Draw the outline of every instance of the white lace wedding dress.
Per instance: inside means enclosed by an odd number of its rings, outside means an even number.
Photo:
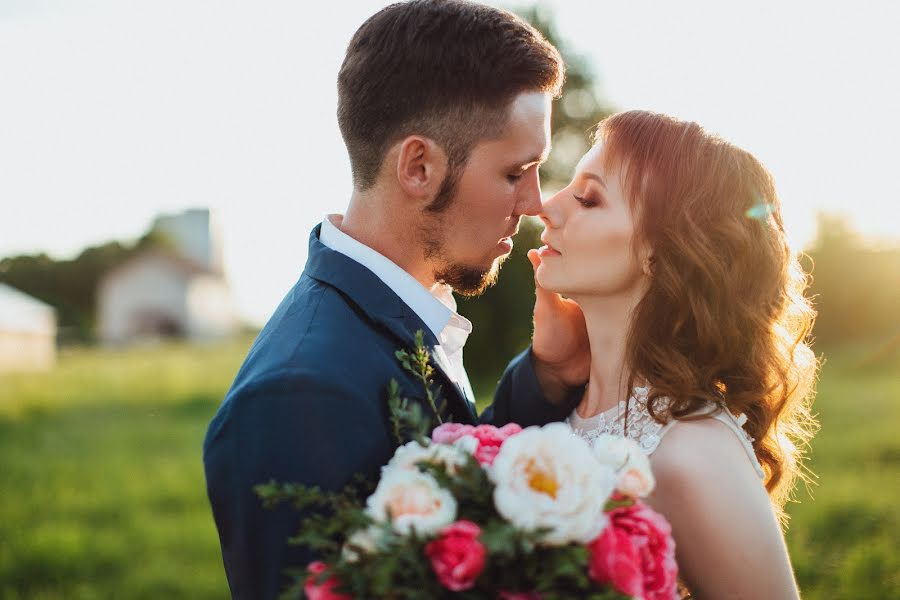
[[[637,442],[645,454],[649,456],[655,451],[665,433],[679,424],[676,419],[664,424],[658,423],[649,413],[647,409],[648,388],[636,387],[629,401],[628,410],[627,432],[624,431],[626,407],[626,403],[621,400],[617,406],[588,418],[581,418],[574,409],[566,421],[575,433],[590,443],[595,438],[602,434],[625,435]],[[735,417],[729,410],[722,408],[710,413],[710,418],[714,418],[728,426],[739,439],[760,478],[764,478],[765,474],[753,450],[753,440],[742,427],[746,420],[745,414]],[[702,409],[694,414],[705,414],[714,408],[710,402],[710,406]]]

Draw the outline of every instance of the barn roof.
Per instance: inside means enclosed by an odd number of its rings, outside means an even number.
[[[202,274],[216,274],[199,264],[181,255],[174,251],[162,248],[150,248],[137,253],[109,270],[101,276],[99,286],[105,285],[109,280],[117,278],[131,270],[137,265],[148,260],[159,259],[176,269],[190,276]]]
[[[0,283],[0,331],[45,332],[54,328],[55,322],[55,308],[8,285]]]

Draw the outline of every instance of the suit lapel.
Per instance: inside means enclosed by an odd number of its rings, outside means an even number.
[[[429,349],[430,363],[440,377],[436,379],[441,387],[442,398],[447,401],[447,409],[458,419],[465,418],[474,422],[478,419],[474,405],[466,399],[465,393],[450,374],[452,370],[443,352],[437,349],[438,341],[434,335],[415,313],[407,307],[408,314],[398,319],[392,319],[388,322],[384,322],[397,338],[405,343],[405,348],[411,350],[415,348],[415,332],[421,329],[425,335],[425,346]]]
[[[477,414],[474,404],[467,399],[463,388],[449,375],[452,371],[446,361],[442,353],[432,348],[431,355],[433,367],[442,375],[446,385],[441,388],[449,388],[456,401],[455,404],[465,410],[465,414],[472,422],[477,421]],[[459,412],[454,410],[452,414],[457,415]]]
[[[304,273],[339,290],[345,297],[356,305],[373,321],[391,333],[398,342],[397,350],[404,349],[411,350],[415,348],[415,332],[421,329],[425,335],[425,345],[430,351],[432,365],[439,376],[442,396],[447,401],[447,409],[455,418],[475,422],[477,418],[474,405],[467,400],[463,391],[450,375],[452,371],[442,352],[434,352],[438,342],[434,334],[414,311],[401,300],[399,296],[369,269],[346,256],[327,247],[319,241],[320,224],[311,232],[308,258]]]

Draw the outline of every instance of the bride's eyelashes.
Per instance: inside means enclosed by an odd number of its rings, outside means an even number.
[[[592,208],[597,206],[599,204],[596,201],[573,193],[575,200],[579,202],[583,208]]]

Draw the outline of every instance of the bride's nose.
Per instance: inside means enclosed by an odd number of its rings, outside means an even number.
[[[547,228],[557,228],[561,226],[563,222],[563,216],[560,204],[560,197],[563,191],[560,191],[543,202],[541,211],[539,217]]]

